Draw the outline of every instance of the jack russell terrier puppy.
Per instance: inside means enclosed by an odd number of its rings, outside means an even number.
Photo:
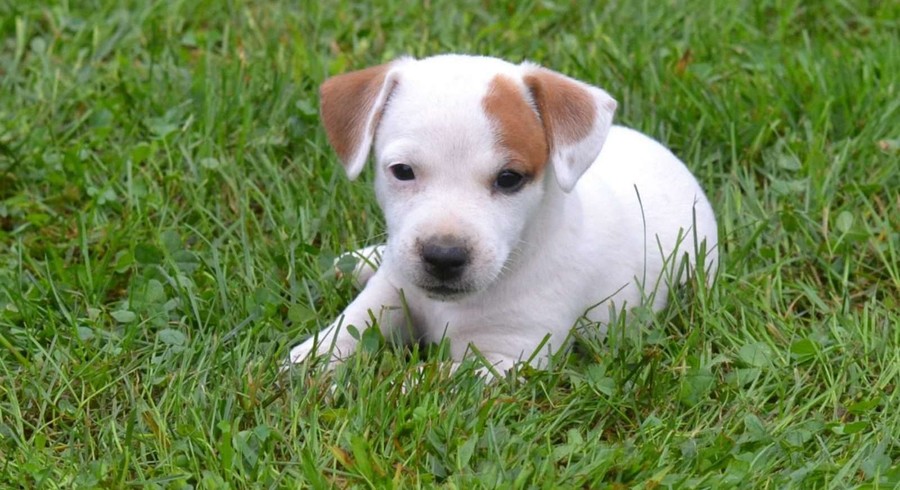
[[[381,263],[356,268],[364,288],[334,323],[290,351],[290,363],[325,354],[330,363],[343,361],[355,350],[360,331],[376,325],[387,338],[403,341],[438,342],[447,337],[455,364],[476,351],[492,371],[503,373],[522,360],[539,369],[563,345],[575,324],[587,318],[602,335],[612,309],[649,304],[655,311],[665,306],[668,288],[686,279],[677,272],[683,261],[713,277],[717,263],[717,225],[712,208],[694,177],[679,159],[660,144],[639,132],[611,124],[617,104],[605,91],[531,63],[513,64],[494,58],[444,54],[421,60],[408,58],[330,78],[321,86],[321,114],[326,133],[351,180],[359,176],[374,146],[376,196],[386,219],[388,238],[384,247],[371,247],[355,254]]]

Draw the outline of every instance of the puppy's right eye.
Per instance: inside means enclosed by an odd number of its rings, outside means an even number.
[[[394,164],[389,167],[389,169],[396,179],[403,181],[415,180],[415,175],[413,169],[409,165],[403,164]]]

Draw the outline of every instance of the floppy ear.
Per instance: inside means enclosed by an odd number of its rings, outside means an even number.
[[[597,158],[609,132],[617,105],[616,101],[603,90],[535,65],[526,64],[523,80],[530,93],[539,113],[550,149],[550,161],[558,183],[565,192],[571,191],[581,176]]]
[[[360,174],[366,162],[376,129],[386,102],[396,83],[396,71],[391,71],[398,62],[392,62],[340,75],[328,79],[320,86],[321,117],[329,142],[336,151],[349,178],[354,179]]]

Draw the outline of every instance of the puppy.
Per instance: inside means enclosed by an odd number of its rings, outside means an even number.
[[[408,58],[330,78],[321,86],[321,114],[326,133],[351,180],[360,174],[374,146],[376,195],[386,220],[388,238],[385,247],[365,249],[361,256],[382,255],[377,270],[364,264],[359,271],[364,288],[334,323],[290,351],[290,362],[300,362],[312,356],[327,355],[329,362],[341,361],[353,352],[358,341],[348,325],[360,331],[376,325],[386,337],[401,341],[437,342],[446,337],[455,362],[476,351],[493,371],[502,373],[521,360],[539,368],[564,343],[574,325],[584,317],[603,331],[611,310],[646,304],[657,310],[665,305],[668,288],[685,278],[676,272],[682,264],[702,268],[711,279],[717,265],[717,227],[713,211],[699,184],[680,160],[654,140],[631,129],[612,125],[616,102],[605,91],[528,62],[517,65],[489,57],[445,55],[419,60]]]

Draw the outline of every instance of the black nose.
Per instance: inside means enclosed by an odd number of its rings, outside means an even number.
[[[423,244],[421,248],[421,255],[425,265],[426,271],[431,275],[440,280],[450,280],[459,277],[462,273],[469,259],[469,253],[467,248],[458,239],[452,238],[441,238],[428,241]]]

